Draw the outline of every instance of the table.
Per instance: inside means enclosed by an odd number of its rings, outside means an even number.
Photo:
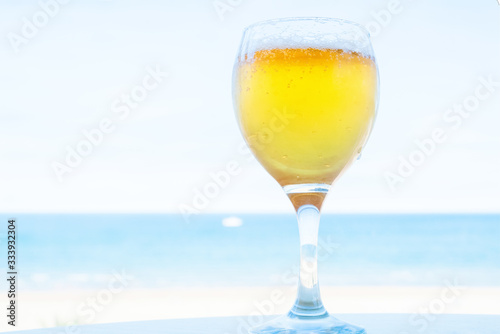
[[[343,314],[338,317],[345,321],[360,325],[366,329],[368,334],[500,334],[500,315],[435,315],[383,314]],[[16,331],[17,334],[112,334],[116,333],[123,334],[157,334],[161,333],[184,334],[247,334],[248,323],[266,321],[276,317],[272,316],[263,317],[259,316],[241,316],[239,317],[224,317],[147,321],[89,325],[83,325],[75,328],[65,327],[23,331]]]

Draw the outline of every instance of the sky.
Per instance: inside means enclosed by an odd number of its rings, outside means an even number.
[[[323,212],[499,212],[500,194],[500,138],[498,128],[500,117],[500,7],[496,0],[461,1],[355,0],[320,1],[208,0],[191,1],[43,0],[39,1],[4,1],[0,3],[0,180],[0,211],[7,213],[38,212],[151,212],[188,213],[292,212],[292,207],[280,187],[248,153],[237,125],[232,106],[231,77],[233,64],[244,27],[257,21],[281,17],[310,16],[338,17],[359,22],[370,30],[379,67],[381,93],[376,124],[361,157],[335,184],[323,208]]]

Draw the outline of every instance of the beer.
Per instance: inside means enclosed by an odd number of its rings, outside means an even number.
[[[235,84],[234,101],[241,129],[246,141],[257,158],[270,174],[283,186],[297,184],[331,184],[353,159],[359,155],[368,136],[374,120],[377,100],[378,80],[375,62],[372,58],[359,53],[341,49],[327,48],[275,48],[256,51],[252,54],[241,56],[235,66]]]

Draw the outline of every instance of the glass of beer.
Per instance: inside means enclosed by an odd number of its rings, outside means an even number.
[[[234,106],[242,133],[249,147],[260,163],[281,186],[289,198],[297,213],[300,239],[300,269],[297,299],[288,314],[252,329],[250,333],[366,333],[362,328],[344,322],[328,314],[321,301],[317,273],[317,248],[320,211],[324,200],[332,184],[361,153],[374,123],[378,100],[378,71],[368,32],[359,24],[339,19],[325,18],[284,18],[257,23],[245,28],[233,72],[233,88]]]

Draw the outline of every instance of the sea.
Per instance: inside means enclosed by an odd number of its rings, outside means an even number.
[[[7,228],[9,218],[16,218],[16,266],[19,289],[36,290],[91,289],[100,287],[114,275],[126,275],[133,278],[133,287],[140,289],[166,289],[174,287],[224,287],[275,286],[293,284],[297,280],[299,256],[299,238],[295,215],[279,214],[224,214],[196,215],[187,221],[182,216],[171,214],[20,214],[10,216],[0,215],[0,257],[2,272],[7,273]],[[500,286],[500,214],[326,214],[321,217],[318,267],[320,284],[335,286],[440,286],[447,284],[474,286]]]

